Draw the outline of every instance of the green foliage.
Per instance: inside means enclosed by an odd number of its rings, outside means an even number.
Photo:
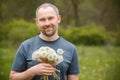
[[[108,35],[103,26],[98,26],[94,24],[90,24],[90,25],[79,27],[69,27],[65,29],[65,32],[61,32],[64,30],[62,29],[60,30],[60,34],[61,34],[68,40],[73,43],[77,45],[81,44],[88,45],[105,45],[106,42],[108,38]]]
[[[7,41],[8,43],[7,33],[8,35],[8,30],[5,24],[0,22],[0,47],[6,47],[6,45],[8,45]]]
[[[5,34],[4,30],[4,26],[3,23],[0,23],[0,29],[1,27],[0,32],[0,42],[3,38],[4,39],[5,36],[2,34]]]
[[[36,25],[32,23],[27,22],[24,20],[14,20],[12,21],[6,25],[8,32],[7,30],[7,34],[8,40],[12,41],[12,43],[17,44],[24,40],[33,36],[37,34],[38,30]]]
[[[118,37],[118,39],[116,41],[116,46],[120,46],[120,37]]]
[[[109,40],[111,44],[116,46],[120,46],[120,36],[119,38],[120,34],[120,25],[119,25],[116,30],[117,31],[108,31],[109,36]]]

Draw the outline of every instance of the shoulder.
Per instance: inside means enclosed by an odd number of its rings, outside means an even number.
[[[65,43],[67,45],[72,46],[70,47],[75,47],[75,45],[62,37],[59,38],[61,38],[61,42],[62,40],[64,44]]]
[[[63,45],[69,48],[74,48],[72,49],[76,48],[75,45],[62,37],[60,37],[60,39],[62,43],[62,45]]]
[[[36,39],[37,41],[37,37],[39,36],[36,36],[32,37],[28,39],[27,39],[21,43],[21,45],[26,46],[30,46]]]

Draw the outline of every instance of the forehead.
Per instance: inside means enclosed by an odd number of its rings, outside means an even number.
[[[45,15],[43,16],[47,15],[45,16],[50,15],[56,15],[56,14],[53,8],[51,7],[42,7],[44,8],[41,7],[38,12],[38,17]]]

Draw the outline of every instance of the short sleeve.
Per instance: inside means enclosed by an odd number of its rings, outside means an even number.
[[[25,50],[22,43],[18,50],[14,59],[13,65],[12,66],[12,70],[15,71],[20,72],[25,71],[27,66],[26,65],[25,52]]]
[[[73,54],[73,56],[70,64],[68,70],[67,74],[69,75],[70,74],[79,74],[80,73],[78,60],[78,55],[76,49],[74,49]]]

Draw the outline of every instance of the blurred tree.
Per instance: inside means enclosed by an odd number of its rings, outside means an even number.
[[[28,21],[34,21],[35,15],[35,11],[36,9],[41,3],[48,2],[55,4],[59,9],[62,16],[62,21],[64,22],[60,23],[65,26],[68,25],[73,25],[78,26],[85,25],[89,23],[93,22],[105,25],[107,29],[109,29],[113,30],[113,28],[118,28],[116,27],[112,27],[120,24],[119,20],[120,14],[120,9],[119,0],[72,0],[68,1],[64,0],[31,0],[0,0],[0,20],[5,22],[10,21],[15,18],[20,19],[22,18]]]
[[[2,1],[0,1],[0,22],[2,19],[2,15],[1,12],[2,14],[1,4],[2,6]]]
[[[65,27],[67,27],[69,25],[73,25],[74,23],[73,10],[72,5],[70,1],[63,0],[59,1],[55,0],[55,3],[58,7],[60,11],[60,15],[62,16],[62,20],[61,24]],[[68,7],[68,5],[69,5],[69,6]]]
[[[99,23],[105,26],[106,30],[109,32],[110,32],[111,37],[114,39],[113,41],[115,45],[119,45],[120,43],[120,37],[119,39],[120,33],[120,1],[118,0],[100,0],[102,1],[98,1],[97,4],[97,10],[98,8],[100,12],[99,19]]]
[[[71,0],[73,7],[74,13],[75,25],[76,26],[80,26],[81,22],[79,19],[79,6],[82,0]]]
[[[62,14],[63,21],[66,21],[62,23],[65,24],[71,24],[69,25],[73,24],[78,25],[80,24],[79,15],[79,6],[80,0],[74,1],[73,0],[69,1],[61,0],[62,1],[56,0],[43,0],[45,1],[37,0],[1,0],[0,5],[0,19],[4,21],[4,22],[11,21],[11,19],[17,18],[18,19],[22,18],[28,21],[33,21],[35,17],[35,11],[36,9],[41,3],[48,2],[55,4],[57,6],[59,6],[57,7],[61,9],[59,9],[61,14]],[[66,6],[69,5],[71,6]]]
[[[106,25],[104,26],[108,29],[106,30],[117,30],[118,25],[120,25],[120,17],[119,19],[120,15],[120,4],[119,6],[120,2],[119,0],[101,0],[103,1],[98,1],[97,6],[100,11],[100,15],[99,18],[100,24]]]
[[[0,21],[3,21],[2,11],[2,7],[3,3],[4,0],[0,0]]]

